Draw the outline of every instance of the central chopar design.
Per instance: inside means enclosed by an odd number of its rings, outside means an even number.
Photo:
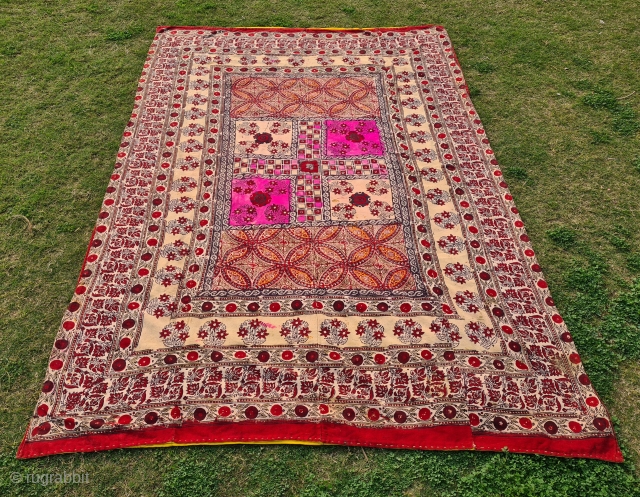
[[[217,304],[221,308],[248,309],[257,296],[282,300],[273,308],[286,309],[286,299],[313,299],[303,312],[315,312],[319,308],[339,310],[345,304],[351,313],[358,304],[360,309],[383,309],[402,305],[416,315],[440,313],[442,290],[435,282],[435,268],[429,273],[421,267],[421,260],[431,262],[434,256],[422,253],[432,248],[434,242],[418,239],[428,234],[423,225],[416,230],[408,201],[407,185],[401,171],[388,118],[389,108],[382,95],[382,82],[379,74],[353,74],[336,76],[287,76],[265,75],[246,77],[230,76],[223,79],[231,101],[223,125],[230,139],[221,144],[220,172],[212,199],[219,208],[213,209],[214,223],[206,276],[195,297],[208,309]]]
[[[229,230],[222,234],[220,259],[215,267],[214,288],[247,290],[268,288],[297,289],[351,290],[360,291],[373,290],[382,291],[415,290],[416,284],[410,270],[401,228],[396,224],[379,226],[334,226],[322,228],[298,228],[247,230]]]

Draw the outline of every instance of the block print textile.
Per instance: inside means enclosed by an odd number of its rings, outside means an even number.
[[[622,461],[609,416],[590,383],[572,339],[550,295],[535,254],[474,107],[449,38],[441,26],[392,29],[159,28],[143,68],[132,113],[71,303],[64,313],[36,407],[18,454],[19,458],[147,445],[284,442],[338,444],[391,448],[501,450]]]

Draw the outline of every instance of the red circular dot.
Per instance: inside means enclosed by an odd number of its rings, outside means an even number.
[[[342,413],[343,417],[348,421],[352,421],[355,417],[356,415],[355,411],[351,408],[345,408]]]
[[[480,359],[472,356],[468,359],[468,363],[473,367],[479,367],[482,363]]]
[[[385,355],[381,354],[375,354],[374,358],[374,362],[377,364],[383,364],[386,362],[386,358]]]
[[[274,416],[280,416],[283,412],[282,406],[278,404],[274,404],[270,409],[271,414]]]
[[[570,421],[568,424],[569,429],[573,432],[576,433],[580,433],[582,430],[583,429],[581,424],[575,421]]]
[[[523,428],[527,429],[531,429],[533,425],[531,419],[524,417],[523,417],[519,419],[519,423]]]
[[[599,405],[600,402],[599,401],[597,397],[591,396],[586,399],[586,403],[591,407],[595,407]]]
[[[380,417],[380,413],[378,409],[374,408],[370,408],[367,413],[367,417],[372,421],[377,421]]]
[[[250,419],[254,419],[258,416],[259,412],[257,408],[254,406],[250,406],[246,408],[244,413],[246,418]]]
[[[62,368],[63,364],[64,363],[60,360],[52,360],[49,366],[53,370],[58,370]]]
[[[294,355],[292,351],[288,350],[286,350],[281,353],[281,355],[282,359],[288,361],[292,359],[293,359]]]
[[[430,419],[431,415],[431,411],[427,408],[423,408],[419,410],[418,415],[419,418],[424,421]]]
[[[409,353],[405,351],[401,351],[403,352],[399,352],[397,356],[398,361],[402,364],[406,364],[410,359],[410,357],[411,357]]]
[[[126,361],[123,359],[117,359],[113,362],[112,367],[114,371],[123,371],[126,367]]]

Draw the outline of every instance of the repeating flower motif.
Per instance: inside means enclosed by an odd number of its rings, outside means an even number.
[[[432,203],[436,205],[443,205],[449,201],[450,197],[448,193],[438,188],[434,189],[430,189],[426,192],[426,196],[428,200]]]
[[[462,238],[456,236],[452,234],[444,237],[441,237],[438,241],[438,247],[443,251],[452,255],[456,255],[464,250],[464,243]]]
[[[327,139],[327,154],[330,156],[345,157],[363,155],[369,155],[382,156],[384,153],[384,147],[381,140],[379,130],[375,121],[371,120],[349,121],[339,121],[325,120]]]
[[[376,347],[380,345],[384,336],[384,328],[376,319],[367,319],[359,322],[355,332],[360,338],[363,344]]]
[[[173,235],[183,235],[191,233],[193,230],[193,222],[185,217],[182,216],[177,219],[170,221],[167,225],[167,231]]]
[[[427,167],[429,168],[424,168],[420,169],[420,173],[423,178],[433,183],[436,183],[440,181],[444,178],[444,174],[442,170],[431,167]]]
[[[422,125],[426,123],[426,118],[421,114],[414,113],[406,116],[405,117],[405,123],[409,126],[418,127],[422,127]]]
[[[216,319],[212,319],[201,326],[198,332],[198,338],[202,339],[206,345],[220,346],[224,344],[228,335],[226,325]]]
[[[298,67],[303,66],[305,62],[305,58],[300,56],[292,56],[287,59],[287,63],[292,66],[294,67]]]
[[[174,199],[170,201],[169,206],[169,210],[173,212],[178,214],[185,213],[189,212],[195,208],[196,202],[194,198],[183,196],[178,199]]]
[[[162,294],[157,298],[150,301],[146,309],[146,313],[156,318],[160,318],[168,316],[171,316],[172,313],[178,310],[178,306],[174,298],[166,294]]]
[[[445,275],[457,283],[463,284],[467,281],[473,277],[471,270],[468,266],[458,262],[454,263],[448,263],[444,269]]]
[[[174,181],[173,181],[171,189],[178,192],[183,193],[188,192],[192,190],[197,187],[197,182],[194,178],[188,177],[182,177]]]
[[[447,211],[442,212],[437,214],[433,217],[434,222],[440,227],[444,229],[452,229],[460,223],[460,217],[455,213]]]
[[[267,326],[264,322],[257,319],[251,319],[243,322],[240,326],[238,331],[238,335],[246,345],[258,345],[264,343],[268,335]]]
[[[420,343],[424,334],[424,332],[421,325],[412,319],[401,319],[396,322],[393,331],[394,335],[403,343],[407,343],[411,344]]]
[[[455,301],[464,311],[472,313],[478,313],[480,309],[481,302],[477,295],[469,290],[466,290],[462,292],[457,292],[454,298]]]
[[[189,327],[184,320],[172,322],[161,330],[160,337],[165,346],[170,347],[178,347],[183,345],[189,336]]]
[[[323,338],[331,345],[338,346],[345,344],[348,340],[349,332],[347,325],[342,321],[338,319],[326,319],[321,324],[319,334]]]
[[[442,341],[449,342],[456,348],[462,338],[459,331],[459,327],[446,318],[438,318],[432,322],[429,330],[436,334],[437,338]]]
[[[478,344],[484,348],[487,349],[491,348],[497,340],[497,335],[493,329],[482,323],[472,321],[465,324],[465,332],[473,344]]]
[[[289,344],[299,344],[307,341],[311,332],[309,325],[307,322],[299,318],[294,318],[286,321],[282,326],[280,333]]]
[[[181,240],[176,240],[171,243],[166,245],[162,248],[160,253],[161,257],[165,258],[170,261],[180,261],[189,254],[189,248],[187,244]]]
[[[181,268],[171,264],[170,264],[156,272],[155,279],[158,283],[165,287],[177,284],[184,278],[184,274]]]
[[[292,130],[290,121],[245,121],[236,123],[236,133],[235,152],[240,155],[290,155],[291,149]]]
[[[279,224],[288,223],[290,211],[289,198],[291,187],[291,180],[269,179],[258,177],[238,179],[232,180],[232,196],[230,218],[230,225],[235,226],[242,226],[254,224]]]
[[[347,221],[369,219],[393,219],[395,215],[391,200],[391,186],[388,181],[380,179],[367,180],[337,180],[329,183],[329,188],[331,200],[331,219]]]
[[[413,142],[423,144],[433,140],[433,139],[432,135],[428,132],[423,130],[417,130],[419,131],[414,131],[409,134],[409,136]]]
[[[178,159],[176,164],[177,168],[184,172],[189,172],[194,170],[200,167],[199,163],[192,155],[188,155],[183,158]]]

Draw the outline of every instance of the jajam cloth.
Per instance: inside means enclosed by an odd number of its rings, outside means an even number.
[[[529,239],[474,107],[449,38],[441,26],[385,29],[159,28],[141,75],[134,104],[76,288],[57,335],[35,411],[17,456],[23,458],[137,446],[212,443],[321,443],[393,448],[499,450],[622,461],[607,411],[594,391],[569,333],[552,300]]]

